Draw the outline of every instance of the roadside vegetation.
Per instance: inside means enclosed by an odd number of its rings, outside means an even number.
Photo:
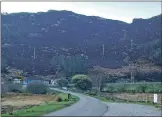
[[[71,105],[78,101],[80,99],[77,97],[72,95],[70,99],[68,98],[68,94],[64,93],[61,93],[57,91],[50,90],[49,87],[43,84],[34,82],[30,84],[29,84],[25,90],[20,87],[16,89],[13,88],[11,92],[1,94],[2,107],[2,111],[1,109],[2,116],[41,116],[45,114],[47,114]],[[20,90],[21,89],[23,90]]]
[[[136,83],[132,84],[126,83],[127,84],[115,83],[117,84],[113,83],[111,84],[107,84],[102,92],[98,93],[96,89],[86,92],[86,95],[88,95],[99,99],[103,101],[110,102],[133,103],[148,105],[154,106],[160,108],[162,108],[162,102],[161,104],[162,99],[161,84],[162,83]],[[154,104],[153,101],[153,97],[154,93],[157,93],[158,95],[158,100],[157,104]]]
[[[103,92],[112,93],[112,92],[117,93],[162,93],[162,89],[161,86],[162,88],[162,83],[160,82],[151,82],[153,83],[149,82],[142,82],[138,83],[112,83],[106,84],[105,88],[104,88]]]
[[[140,96],[140,94],[136,94],[141,98],[138,98],[138,101],[134,100],[133,101],[130,95],[130,98],[126,98],[124,99],[118,98],[114,96],[115,97],[111,96],[106,96],[100,95],[100,96],[95,94],[87,93],[85,94],[92,97],[93,97],[105,102],[109,102],[122,103],[128,103],[139,104],[153,106],[159,109],[162,109],[162,105],[160,103],[154,104],[156,103],[153,103],[152,99],[150,102],[148,99],[148,101],[141,99],[144,98],[148,95],[147,94],[143,94],[143,96]],[[128,94],[125,94],[123,95],[127,97],[131,94],[126,93]],[[161,99],[162,95],[159,96]],[[154,94],[149,94],[152,95]]]

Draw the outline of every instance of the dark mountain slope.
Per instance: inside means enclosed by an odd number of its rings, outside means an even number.
[[[57,54],[71,56],[78,54],[83,54],[88,56],[88,67],[99,64],[99,65],[104,67],[115,68],[127,65],[126,58],[130,57],[132,61],[136,60],[141,57],[147,58],[151,56],[151,58],[148,59],[154,63],[159,63],[160,50],[160,43],[157,43],[161,38],[161,15],[153,17],[149,19],[134,19],[131,24],[115,20],[105,19],[98,17],[80,15],[69,11],[55,11],[51,10],[47,12],[31,13],[15,13],[4,15],[2,13],[2,55],[7,61],[9,65],[23,69],[28,71],[33,65],[33,53],[34,45],[36,48],[36,61],[34,69],[40,73],[45,70],[50,71],[49,64],[53,56]],[[148,48],[148,44],[156,41],[157,47],[150,46],[154,49],[152,53],[149,53]],[[105,49],[103,57],[102,53],[102,47],[103,43]],[[132,51],[130,51],[131,45],[131,38],[132,40]],[[152,56],[155,55],[156,61]]]

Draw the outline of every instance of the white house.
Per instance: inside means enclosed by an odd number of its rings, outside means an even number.
[[[51,81],[49,80],[44,80],[43,83],[47,85],[50,85],[51,83]]]
[[[51,85],[57,85],[57,79],[53,80],[51,80]]]
[[[21,79],[14,79],[13,82],[14,84],[21,83]]]

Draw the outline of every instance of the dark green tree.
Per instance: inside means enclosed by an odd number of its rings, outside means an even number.
[[[80,89],[84,91],[92,88],[92,81],[89,79],[87,75],[76,75],[72,77],[72,83],[74,83],[76,88]]]
[[[67,79],[63,78],[61,80],[60,78],[57,82],[60,87],[67,87],[69,82]]]

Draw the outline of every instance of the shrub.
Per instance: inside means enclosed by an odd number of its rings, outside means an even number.
[[[126,90],[127,93],[136,93],[137,91],[135,87],[128,87]]]
[[[64,101],[70,101],[68,99],[64,99]]]
[[[153,85],[149,85],[146,89],[145,92],[148,93],[154,93],[154,86]]]
[[[45,94],[49,91],[49,87],[46,85],[42,83],[34,82],[31,83],[27,85],[27,90],[26,88],[27,92],[35,94]]]
[[[162,88],[161,84],[155,84],[157,85],[153,85],[153,89],[154,93],[162,93],[162,89],[161,86]]]
[[[137,87],[137,92],[141,93],[145,93],[147,88],[147,84],[139,84]]]
[[[108,86],[106,92],[110,93],[114,92],[114,87],[112,86]]]
[[[118,87],[118,92],[125,92],[126,90],[126,85],[122,85]]]
[[[20,84],[8,84],[8,92],[13,92],[22,93],[23,91],[22,85]]]
[[[64,78],[60,79],[57,81],[57,82],[60,87],[67,87],[68,85],[68,80]]]
[[[98,95],[97,94],[97,90],[93,90],[91,91],[87,94],[94,96]]]
[[[56,99],[57,102],[60,102],[64,100],[59,96],[57,96]]]

